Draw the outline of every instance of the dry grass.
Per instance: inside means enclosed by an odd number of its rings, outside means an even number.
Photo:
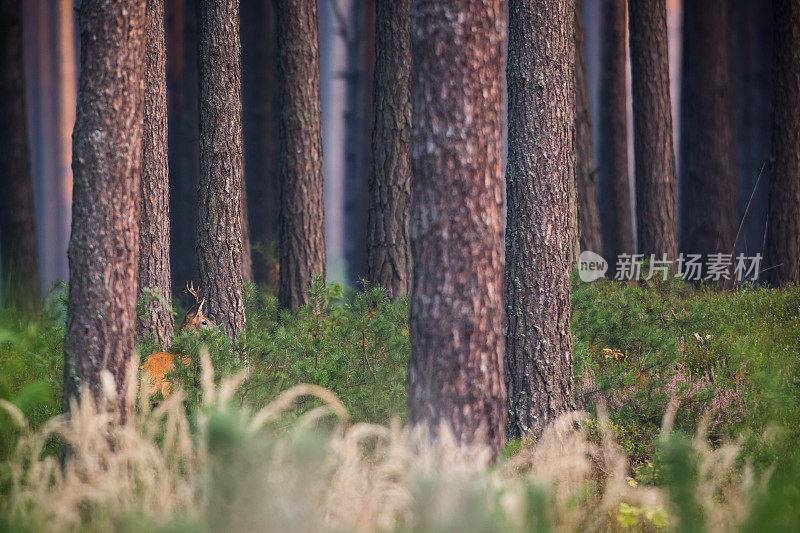
[[[487,450],[460,447],[444,427],[433,440],[410,428],[348,423],[344,407],[334,395],[319,387],[302,385],[287,391],[263,410],[252,414],[236,406],[235,395],[241,376],[214,383],[207,353],[202,358],[203,408],[195,423],[186,417],[180,390],[151,410],[145,393],[137,396],[136,373],[132,371],[126,399],[130,415],[123,424],[112,415],[113,386],[106,387],[106,399],[98,403],[86,392],[72,406],[72,417],[55,417],[38,431],[24,430],[10,466],[11,487],[0,507],[12,526],[51,531],[145,529],[184,525],[191,530],[232,531],[408,531],[579,530],[655,530],[678,526],[678,516],[663,490],[631,485],[626,456],[613,441],[605,416],[600,413],[601,443],[587,442],[580,412],[566,416],[551,426],[536,446],[527,446],[509,459],[492,465]],[[695,497],[711,530],[734,530],[744,517],[751,478],[734,474],[735,444],[711,450],[701,432],[692,445],[700,458]],[[62,470],[56,458],[43,455],[44,446],[56,435],[69,444],[69,456]],[[300,398],[314,397],[318,406],[298,416],[287,417]],[[25,420],[10,403],[0,404],[24,427]],[[667,434],[673,412],[665,420]]]

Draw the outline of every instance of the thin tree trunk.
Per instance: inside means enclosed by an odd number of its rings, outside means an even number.
[[[83,0],[79,12],[81,35],[81,65],[76,123],[73,136],[73,163],[74,185],[72,216],[72,231],[68,253],[70,276],[65,343],[65,403],[85,384],[96,394],[101,390],[101,372],[107,370],[114,378],[117,392],[121,394],[129,363],[135,352],[136,301],[139,240],[138,225],[142,155],[143,97],[145,84],[146,0]]]
[[[509,403],[506,436],[511,439],[527,436],[538,438],[547,424],[575,407],[570,326],[569,254],[565,253],[569,244],[569,184],[576,176],[572,148],[574,135],[574,14],[568,3],[557,0],[512,0],[509,4],[509,40],[507,73],[509,121],[508,140],[506,256],[505,270],[507,327],[505,380]],[[544,81],[537,84],[530,83],[531,78]]]
[[[384,287],[394,300],[409,293],[411,277],[411,256],[408,231],[411,189],[410,170],[408,156],[408,143],[411,127],[410,79],[411,64],[410,31],[410,0],[376,0],[376,56],[373,99],[372,160],[370,176],[370,203],[367,242],[369,280],[375,285]]]
[[[306,291],[314,276],[325,278],[326,262],[323,199],[322,153],[317,10],[315,0],[280,0],[277,6],[278,30],[278,88],[281,100],[279,119],[281,146],[280,211],[280,229],[279,302],[281,307],[294,311],[306,302]]]
[[[146,307],[146,314],[139,320],[137,330],[139,335],[151,335],[163,349],[169,344],[174,326],[174,319],[170,308],[172,299],[169,253],[170,243],[169,212],[169,187],[167,145],[166,52],[164,17],[164,0],[147,0],[147,33],[144,105],[144,120],[142,153],[141,202],[139,233],[138,298],[144,298],[144,288],[154,289],[163,300],[152,298]]]
[[[199,176],[199,122],[198,25],[199,11],[198,0],[177,0],[166,3],[172,15],[168,20],[171,24],[167,37],[169,98],[170,123],[176,126],[169,128],[169,155],[171,236],[170,258],[173,286],[180,287],[198,277],[197,260],[197,227]]]
[[[684,3],[680,154],[680,252],[695,254],[730,253],[734,244],[737,224],[733,92],[729,60],[729,26],[730,0],[707,0]]]
[[[428,0],[413,2],[411,12],[411,49],[415,73],[411,88],[413,114],[410,153],[413,182],[410,230],[413,265],[413,279],[410,305],[411,355],[408,372],[408,421],[434,431],[443,423],[453,430],[460,443],[480,442],[499,452],[503,445],[506,407],[503,374],[502,180],[502,117],[504,6],[503,0],[468,0],[451,4]]]
[[[245,327],[242,257],[243,246],[241,197],[242,187],[242,152],[239,20],[238,0],[208,0],[201,3],[200,32],[200,177],[197,246],[199,274],[202,293],[206,299],[209,317],[231,338],[243,332]]]
[[[595,167],[586,65],[585,32],[583,17],[583,0],[575,0],[575,130],[576,176],[579,244],[578,254],[581,250],[588,250],[600,253],[602,248],[597,198],[597,176]]]
[[[613,270],[619,255],[634,253],[633,241],[628,164],[627,119],[626,26],[626,0],[603,0],[602,39],[602,70],[600,86],[600,118],[599,161],[599,205],[603,245],[603,254]]]
[[[251,251],[250,234],[250,228],[248,210],[246,175],[242,169],[241,181],[240,204],[240,212],[241,238],[242,242],[241,249],[241,272],[243,281],[250,282],[254,281]]]
[[[767,263],[770,281],[774,284],[787,282],[800,283],[800,4],[792,0],[773,0],[775,37],[773,73],[774,79],[773,120],[767,239]]]
[[[254,281],[265,282],[270,278],[264,255],[259,255],[257,250],[277,239],[278,184],[277,179],[277,152],[274,147],[277,143],[277,129],[273,111],[275,88],[275,25],[272,0],[243,0],[241,4],[242,78],[242,116],[244,147],[244,163],[247,186],[247,204],[251,247],[254,246],[252,264]]]
[[[0,256],[2,260],[3,300],[4,305],[18,306],[30,311],[36,307],[41,297],[38,273],[37,244],[34,225],[35,217],[33,201],[31,164],[26,113],[25,82],[22,51],[21,0],[1,0],[0,5],[0,116],[4,117],[5,125],[0,131],[0,183],[3,193],[0,197]]]
[[[638,251],[647,257],[653,254],[660,259],[665,255],[670,261],[677,258],[677,234],[675,169],[669,76],[669,65],[666,16],[666,6],[664,0],[631,0],[629,4],[630,43],[634,136]]]

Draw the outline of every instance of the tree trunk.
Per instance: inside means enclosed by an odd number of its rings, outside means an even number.
[[[208,0],[201,3],[200,32],[200,177],[197,246],[199,274],[202,294],[206,298],[209,317],[232,339],[245,330],[244,297],[242,274],[242,250],[244,245],[241,225],[242,159],[239,18],[238,0]]]
[[[372,162],[370,176],[370,201],[367,243],[370,283],[385,288],[391,298],[396,299],[409,293],[411,277],[411,256],[408,231],[411,187],[408,153],[408,143],[411,127],[410,79],[411,63],[410,34],[410,0],[376,0],[376,60],[374,74],[372,148]]]
[[[244,165],[247,184],[247,207],[249,218],[250,243],[254,247],[252,264],[254,281],[265,282],[270,278],[265,257],[259,255],[257,250],[277,239],[278,184],[277,179],[277,129],[273,112],[273,105],[275,90],[275,25],[272,0],[242,0],[241,5],[242,77],[242,116],[244,147]]]
[[[170,258],[173,286],[180,287],[189,281],[197,279],[197,227],[199,175],[199,132],[198,23],[199,13],[198,0],[176,0],[167,2],[169,28],[167,39],[169,96],[168,101],[170,117],[169,122],[176,127],[169,127],[169,155],[171,236]]]
[[[350,11],[345,32],[347,47],[347,98],[345,114],[346,133],[345,150],[345,257],[347,264],[348,281],[356,285],[367,275],[368,265],[366,242],[368,229],[370,157],[369,138],[365,136],[373,122],[372,111],[372,88],[375,42],[375,4],[369,0],[352,0],[350,4]]]
[[[505,380],[509,406],[506,433],[509,440],[526,436],[538,438],[547,424],[575,407],[572,368],[572,341],[570,332],[569,239],[569,183],[574,180],[575,170],[572,150],[574,133],[574,14],[568,3],[557,0],[512,0],[509,5],[509,40],[507,73],[509,122],[508,137],[506,258],[505,270],[507,327]]]
[[[735,79],[738,182],[738,211],[742,226],[737,243],[737,251],[749,256],[764,252],[768,192],[770,170],[768,164],[770,155],[772,119],[771,107],[772,93],[772,57],[773,17],[771,3],[760,0],[735,0],[734,4],[733,65]]]
[[[612,271],[619,255],[625,253],[629,254],[634,252],[633,241],[628,164],[627,119],[626,26],[626,0],[603,0],[602,39],[602,70],[600,86],[600,124],[599,155],[599,205],[604,255]]]
[[[144,104],[144,118],[142,154],[141,201],[139,236],[138,298],[143,298],[145,288],[155,289],[164,301],[153,298],[146,307],[146,314],[139,320],[137,331],[139,335],[151,335],[164,350],[170,342],[174,324],[171,308],[171,284],[169,254],[170,241],[169,214],[169,191],[167,147],[166,58],[164,19],[164,0],[147,0],[147,33]]]
[[[600,253],[602,249],[597,197],[597,184],[593,145],[586,64],[585,31],[583,16],[583,0],[576,0],[575,5],[575,128],[576,179],[579,244],[578,254],[582,250],[588,250]]]
[[[630,42],[634,136],[638,252],[648,257],[652,253],[659,259],[665,255],[672,261],[677,257],[677,235],[675,169],[669,76],[669,65],[666,17],[666,6],[664,0],[631,0],[629,6]]]
[[[700,2],[686,2],[684,7],[680,153],[680,251],[686,253],[709,254],[717,252],[730,253],[733,248],[737,226],[733,92],[729,61],[729,0],[707,0]]]
[[[505,397],[503,378],[502,179],[503,72],[504,6],[503,0],[468,0],[450,3],[428,0],[413,2],[411,12],[411,50],[415,72],[411,90],[413,115],[410,154],[413,181],[410,228],[413,265],[413,279],[410,305],[411,355],[408,372],[408,421],[435,431],[441,423],[448,425],[461,443],[482,442],[498,453],[504,443]]]
[[[787,282],[800,283],[800,4],[792,0],[773,0],[775,31],[773,81],[774,90],[772,143],[767,234],[767,265],[770,269],[769,280],[775,284]]]
[[[146,0],[83,0],[79,12],[81,35],[81,64],[76,122],[73,137],[73,163],[74,185],[72,213],[72,230],[68,254],[70,277],[65,344],[65,401],[75,395],[84,384],[97,394],[101,388],[101,371],[108,370],[114,378],[117,392],[121,394],[129,362],[135,353],[136,299],[139,246],[138,225],[142,155],[143,97],[145,84]]]
[[[326,277],[326,260],[323,202],[322,151],[319,73],[319,51],[316,1],[312,0],[280,0],[277,5],[278,31],[278,74],[281,103],[279,121],[281,145],[280,210],[280,228],[279,303],[281,307],[294,311],[306,302],[306,290],[314,276]]]
[[[31,168],[31,164],[26,115],[25,81],[23,67],[21,13],[21,0],[1,0],[0,5],[0,116],[4,117],[5,125],[0,131],[0,185],[4,193],[0,196],[0,256],[2,260],[3,302],[5,306],[17,306],[32,311],[40,301],[41,291],[39,283]]]

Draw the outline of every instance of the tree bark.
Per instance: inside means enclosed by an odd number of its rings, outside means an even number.
[[[101,390],[101,372],[106,369],[113,375],[118,393],[122,393],[129,362],[135,352],[136,299],[139,246],[138,225],[142,155],[143,99],[145,82],[146,0],[83,0],[79,10],[81,37],[81,64],[76,122],[73,137],[73,165],[74,185],[71,235],[68,255],[70,276],[65,343],[65,401],[75,395],[84,383],[96,394]]]
[[[413,278],[410,306],[411,355],[408,372],[408,421],[435,431],[442,422],[451,428],[461,443],[482,442],[498,453],[504,443],[505,397],[503,378],[502,180],[502,83],[504,23],[504,2],[500,0],[468,0],[458,2],[414,1],[411,11],[411,44],[414,72],[411,91],[413,115],[410,154],[413,181],[410,228],[413,265]]]
[[[197,246],[199,273],[202,294],[206,298],[209,317],[232,339],[245,330],[244,297],[242,272],[243,248],[241,195],[242,189],[242,147],[240,77],[239,0],[208,0],[201,3],[200,66],[200,177]]]
[[[199,94],[198,54],[199,42],[198,27],[199,11],[198,0],[177,0],[167,2],[169,30],[167,36],[169,99],[170,124],[175,124],[168,129],[169,145],[171,240],[170,258],[173,286],[180,287],[198,277],[197,258],[197,229],[199,174]]]
[[[576,0],[575,5],[575,126],[576,179],[579,245],[578,254],[582,250],[591,250],[599,254],[602,250],[602,246],[597,199],[597,177],[594,156],[586,65],[585,32],[583,17],[583,0]]]
[[[660,259],[664,256],[673,261],[677,256],[677,234],[675,168],[669,77],[668,39],[666,20],[666,6],[664,0],[633,0],[628,3],[629,11],[632,94],[634,129],[635,178],[638,251],[648,257],[653,254]]]
[[[603,0],[602,37],[602,71],[600,85],[600,118],[599,161],[599,206],[602,231],[603,253],[613,272],[619,254],[634,252],[633,241],[628,162],[627,121],[626,24],[626,0]]]
[[[280,205],[279,224],[280,230],[279,303],[282,308],[294,311],[306,302],[306,290],[315,275],[325,278],[326,262],[323,197],[321,118],[319,75],[319,51],[316,1],[312,0],[280,0],[277,5],[278,31],[278,65],[279,91],[281,102],[279,120],[281,146]]]
[[[147,0],[147,34],[145,75],[143,143],[142,151],[141,203],[139,233],[138,298],[144,297],[144,288],[154,289],[164,300],[151,299],[146,307],[146,313],[138,322],[137,331],[139,335],[151,335],[164,350],[169,345],[174,325],[174,319],[170,308],[172,299],[169,255],[170,241],[169,214],[169,188],[167,146],[166,56],[164,17],[164,0]]]
[[[4,193],[0,196],[0,258],[2,262],[3,298],[5,306],[16,306],[32,311],[41,299],[38,271],[37,244],[34,225],[35,217],[33,201],[31,163],[26,111],[25,84],[22,49],[21,0],[1,0],[0,5],[0,116],[4,117],[5,125],[0,131],[0,185]]]
[[[509,40],[507,73],[509,118],[507,184],[506,264],[505,271],[507,327],[505,380],[509,405],[506,437],[512,439],[527,436],[538,438],[547,424],[575,407],[572,367],[572,341],[570,332],[569,239],[569,184],[576,176],[572,148],[574,135],[574,14],[568,3],[557,0],[512,0],[509,4]]]
[[[717,252],[730,253],[734,244],[737,224],[733,95],[729,58],[729,30],[730,0],[707,0],[700,2],[688,2],[684,5],[680,153],[680,251],[686,253],[710,254]]]
[[[367,240],[369,279],[372,284],[384,287],[393,300],[408,294],[411,280],[411,256],[408,231],[411,187],[408,147],[411,125],[410,79],[411,65],[410,28],[410,0],[376,0],[376,55],[373,98],[372,160],[370,176],[370,201]]]
[[[767,236],[767,265],[770,269],[769,280],[774,284],[800,282],[800,4],[791,0],[773,0],[775,32],[773,78],[774,95],[773,103],[772,156],[771,160]]]
[[[242,116],[244,147],[244,166],[247,185],[247,205],[251,246],[265,246],[277,239],[278,186],[277,177],[277,126],[273,111],[275,88],[275,23],[273,9],[273,0],[242,0],[241,5],[242,77]],[[252,265],[254,281],[268,282],[269,274],[264,256],[259,257],[254,247]]]

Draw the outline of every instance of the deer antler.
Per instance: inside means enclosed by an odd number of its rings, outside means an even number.
[[[186,291],[190,294],[195,298],[196,304],[199,300],[199,298],[197,290],[193,287],[193,282],[187,282]]]

